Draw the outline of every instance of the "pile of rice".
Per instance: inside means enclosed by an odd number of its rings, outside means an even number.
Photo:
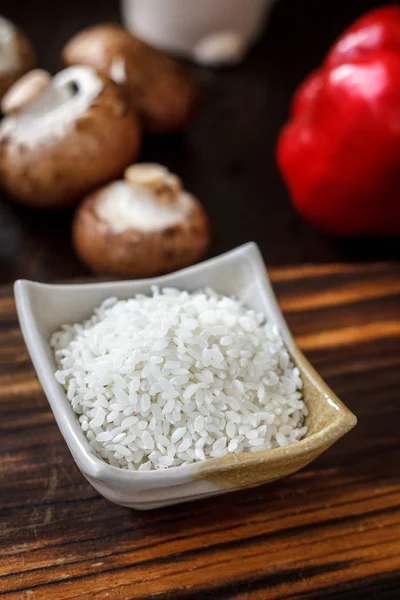
[[[153,288],[153,296],[138,295],[126,301],[110,298],[94,311],[94,316],[83,324],[65,325],[52,336],[51,342],[59,369],[54,376],[64,387],[84,433],[93,449],[111,465],[132,470],[162,469],[248,451],[252,452],[293,444],[308,432],[303,421],[308,412],[302,398],[302,383],[299,371],[293,364],[276,326],[235,299],[220,296],[210,289],[192,294],[185,291]]]

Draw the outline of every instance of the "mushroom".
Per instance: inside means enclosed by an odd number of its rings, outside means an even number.
[[[125,172],[125,179],[110,184],[91,195],[78,207],[73,224],[73,242],[78,255],[96,273],[126,277],[148,277],[173,271],[185,267],[198,261],[206,254],[210,239],[208,220],[204,210],[196,199],[190,194],[182,189],[182,184],[179,178],[160,165],[147,163],[130,166]]]
[[[28,40],[23,33],[16,28],[11,22],[0,16],[0,100],[12,84],[21,76],[28,71],[33,68],[35,60],[33,48]]]
[[[49,73],[40,69],[34,69],[18,79],[4,95],[1,101],[1,109],[4,115],[16,114],[25,108],[30,104],[43,92],[48,89],[51,83],[51,77]]]
[[[142,116],[144,129],[150,133],[160,134],[173,132],[184,128],[192,120],[198,101],[198,87],[194,79],[182,64],[162,52],[151,47],[131,34],[121,26],[109,24],[92,27],[76,35],[65,47],[63,53],[64,62],[68,65],[77,64],[87,64],[110,77],[125,89],[132,105]]]
[[[110,80],[99,74],[91,67],[77,66],[62,71],[52,78],[45,72],[36,70],[27,74],[12,87],[3,99],[2,108],[9,113],[0,124],[0,183],[6,190],[23,204],[44,208],[59,207],[74,203],[91,191],[118,176],[138,155],[140,140],[140,128],[138,119],[128,107],[122,91]]]

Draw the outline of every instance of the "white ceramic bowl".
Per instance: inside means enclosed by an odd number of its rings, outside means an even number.
[[[65,285],[50,285],[21,280],[15,282],[15,296],[20,324],[30,355],[61,432],[79,468],[92,485],[104,496],[115,503],[139,509],[153,508],[214,495],[224,492],[257,485],[292,473],[307,464],[355,425],[356,419],[326,386],[297,349],[275,299],[260,252],[255,244],[250,243],[216,258],[170,275],[147,280]],[[51,335],[62,324],[82,321],[90,316],[94,308],[109,296],[126,299],[137,293],[149,293],[152,284],[174,286],[191,291],[208,286],[226,295],[235,295],[251,307],[263,313],[278,324],[287,345],[303,376],[305,396],[310,412],[308,419],[309,433],[304,440],[286,447],[207,460],[193,465],[171,468],[164,471],[132,472],[109,465],[94,453],[84,435],[62,387],[54,378],[56,366],[48,341]]]
[[[259,36],[268,14],[276,0],[197,0],[122,0],[122,14],[125,25],[137,36],[150,44],[165,51],[177,54],[204,65],[223,65],[239,63],[245,56],[248,50]]]

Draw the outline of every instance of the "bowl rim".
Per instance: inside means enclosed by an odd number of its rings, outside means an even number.
[[[293,338],[276,299],[260,250],[254,242],[249,242],[234,249],[195,265],[167,275],[147,279],[82,283],[54,284],[21,279],[14,282],[14,292],[18,317],[23,336],[36,372],[62,435],[67,444],[74,459],[81,471],[90,478],[144,485],[160,484],[160,486],[179,483],[183,480],[198,478],[200,473],[217,472],[245,463],[273,462],[303,455],[311,452],[322,451],[354,427],[357,421],[356,417],[337,397],[311,365],[297,346]],[[126,289],[139,281],[144,286],[165,285],[178,274],[184,277],[193,275],[201,269],[207,269],[225,261],[233,261],[244,256],[252,262],[260,284],[259,290],[265,305],[268,303],[292,357],[311,382],[325,397],[328,402],[337,409],[337,416],[321,429],[297,442],[284,447],[263,450],[256,452],[245,452],[218,458],[212,458],[186,465],[168,468],[164,470],[134,471],[119,468],[107,463],[94,452],[84,434],[68,400],[64,388],[55,380],[53,368],[46,354],[45,343],[41,338],[35,313],[32,307],[30,292],[32,288],[55,289],[72,292],[77,290],[94,288],[106,291],[111,286]]]

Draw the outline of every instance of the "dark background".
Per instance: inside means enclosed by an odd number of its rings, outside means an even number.
[[[197,119],[184,135],[165,138],[146,139],[141,159],[164,163],[181,176],[187,186],[205,205],[211,217],[214,237],[212,254],[217,254],[249,240],[255,240],[261,247],[267,264],[276,265],[291,263],[373,260],[400,257],[399,240],[335,240],[317,232],[302,221],[291,208],[288,196],[275,165],[274,150],[278,132],[286,118],[291,96],[296,86],[309,71],[316,67],[337,35],[364,11],[384,3],[358,0],[278,0],[263,37],[253,49],[245,62],[237,68],[220,70],[195,69],[205,92],[205,102]],[[86,271],[75,256],[71,247],[69,231],[72,212],[38,212],[18,207],[0,193],[0,283],[23,277],[45,280],[85,275]],[[20,26],[31,38],[37,50],[39,66],[54,72],[61,68],[60,51],[65,42],[83,27],[96,23],[119,19],[119,2],[71,0],[60,2],[0,0],[0,12]]]

